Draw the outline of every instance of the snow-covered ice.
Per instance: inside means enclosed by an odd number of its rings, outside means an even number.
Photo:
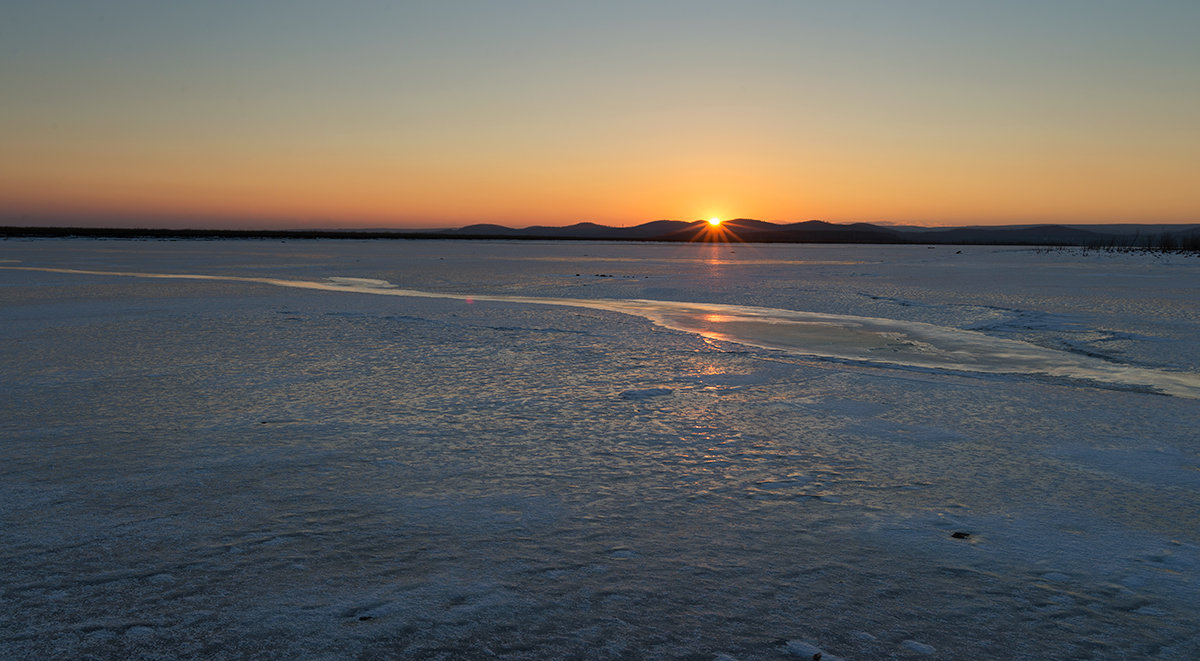
[[[0,249],[0,658],[101,657],[737,658],[793,658],[810,647],[828,658],[1195,658],[1200,655],[1198,516],[1200,512],[1200,258],[1185,256],[1078,254],[1005,248],[601,244],[537,242],[8,240]]]

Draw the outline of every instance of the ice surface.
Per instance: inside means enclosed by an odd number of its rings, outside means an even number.
[[[171,279],[218,280],[266,284],[315,290],[474,301],[559,305],[612,311],[641,316],[665,328],[695,333],[707,338],[813,356],[911,367],[992,373],[1024,373],[1089,380],[1112,385],[1141,387],[1147,390],[1200,400],[1200,375],[1116,364],[1094,356],[1041,347],[1027,342],[993,337],[977,331],[949,328],[919,322],[723,304],[707,304],[649,300],[582,299],[492,295],[473,293],[446,294],[400,288],[386,280],[332,276],[320,281],[210,275],[91,271],[10,266],[1,268],[39,270],[61,273]]]
[[[2,266],[0,275],[0,658],[795,658],[800,643],[840,658],[1198,658],[1200,565],[1197,402],[1182,391],[1200,371],[1200,260],[1184,256],[1084,255],[990,248],[803,246],[686,246],[479,242],[55,241],[0,241]]]

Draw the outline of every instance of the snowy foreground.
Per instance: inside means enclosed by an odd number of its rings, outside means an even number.
[[[876,659],[1196,659],[1200,648],[1200,258],[979,247],[735,246],[490,242],[8,240],[0,249],[0,658],[501,658]]]

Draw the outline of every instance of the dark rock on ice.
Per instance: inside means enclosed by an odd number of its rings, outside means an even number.
[[[965,539],[970,538],[971,534],[967,532],[957,531],[952,533],[951,537],[955,539]]]

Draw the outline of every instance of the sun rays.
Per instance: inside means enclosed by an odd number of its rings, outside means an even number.
[[[725,221],[718,217],[712,217],[705,221],[695,221],[695,233],[690,240],[694,242],[717,243],[731,243],[744,241],[736,235],[737,221]]]

